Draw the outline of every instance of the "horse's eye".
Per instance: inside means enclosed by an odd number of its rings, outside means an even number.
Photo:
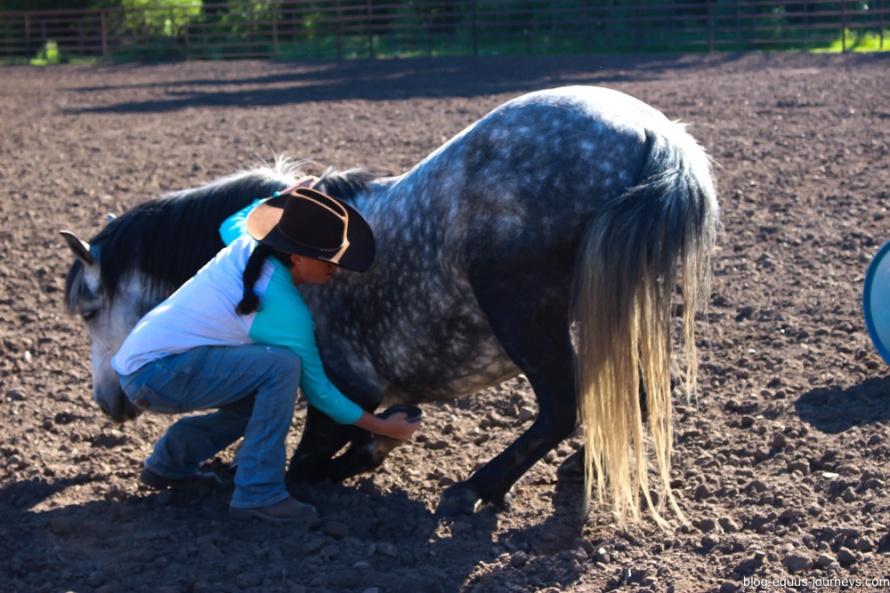
[[[89,309],[81,311],[81,316],[84,322],[88,322],[97,316],[99,309]]]

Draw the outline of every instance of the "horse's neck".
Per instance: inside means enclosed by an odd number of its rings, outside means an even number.
[[[363,216],[368,217],[389,207],[389,198],[395,188],[406,175],[401,176],[381,178],[376,179],[369,184],[369,190],[355,197],[352,204]]]

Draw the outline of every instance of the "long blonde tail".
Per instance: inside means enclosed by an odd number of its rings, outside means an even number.
[[[697,312],[703,309],[710,295],[710,258],[715,243],[719,215],[710,164],[704,150],[676,123],[664,133],[648,133],[650,155],[640,183],[599,210],[589,223],[580,248],[576,270],[573,311],[577,332],[577,377],[580,419],[586,431],[585,489],[588,506],[595,481],[598,501],[611,503],[618,522],[639,518],[641,492],[655,521],[664,528],[670,524],[662,515],[667,502],[681,521],[686,520],[672,492],[670,476],[672,451],[671,344],[672,302],[680,266],[683,306],[682,331],[685,348],[685,380],[688,395],[695,385],[697,370],[694,325]],[[648,460],[653,457],[658,478],[657,497],[651,494],[648,473]],[[640,399],[640,388],[645,392],[645,419]]]

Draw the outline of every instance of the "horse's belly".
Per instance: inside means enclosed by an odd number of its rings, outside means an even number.
[[[379,353],[378,369],[385,384],[384,397],[416,402],[448,400],[476,392],[487,387],[504,381],[518,374],[519,370],[492,334],[462,325],[448,323],[432,327],[419,324],[413,326],[416,330],[409,334],[395,335],[385,341]]]

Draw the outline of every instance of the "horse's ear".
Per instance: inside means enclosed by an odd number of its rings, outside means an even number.
[[[78,238],[72,231],[62,230],[60,233],[75,256],[89,265],[93,265],[95,263],[95,259],[90,251],[90,245],[86,242]]]
[[[106,224],[111,223],[116,217],[114,214],[110,213],[109,212],[106,216]]]

